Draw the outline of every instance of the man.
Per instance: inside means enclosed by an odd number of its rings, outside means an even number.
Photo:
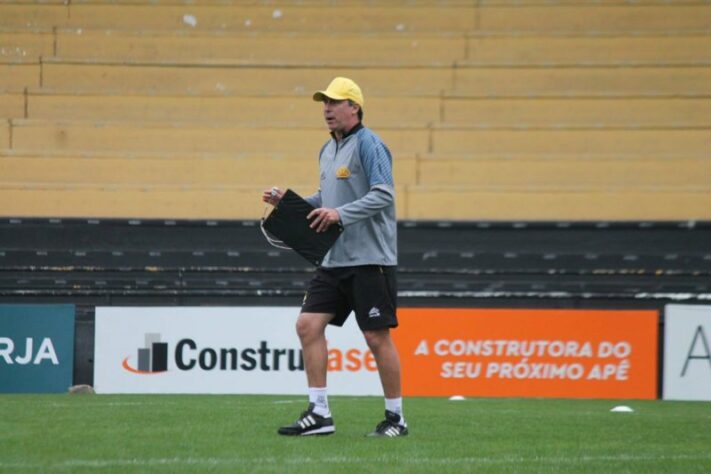
[[[294,423],[277,430],[281,435],[322,435],[335,433],[335,427],[328,404],[327,389],[327,346],[325,331],[328,324],[342,326],[352,310],[376,361],[385,397],[385,418],[369,436],[390,437],[408,435],[408,429],[403,416],[399,356],[389,331],[397,326],[396,309],[396,283],[397,247],[392,158],[389,150],[379,137],[362,125],[364,97],[358,85],[350,79],[337,77],[329,84],[328,89],[313,94],[313,100],[323,102],[323,114],[331,136],[320,151],[320,190],[306,199],[315,209],[309,214],[310,226],[320,233],[340,222],[344,231],[326,256],[309,286],[295,327],[302,347],[309,391],[309,406]],[[282,196],[282,191],[269,189],[264,192],[263,201],[275,205]]]

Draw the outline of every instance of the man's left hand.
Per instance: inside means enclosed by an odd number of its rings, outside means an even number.
[[[324,232],[332,225],[338,223],[340,220],[340,216],[337,210],[332,208],[316,208],[308,214],[307,219],[311,220],[310,227],[318,232]]]

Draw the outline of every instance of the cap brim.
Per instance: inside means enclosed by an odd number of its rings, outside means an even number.
[[[326,94],[326,91],[317,91],[313,96],[313,100],[318,102],[322,102],[327,98],[333,100],[346,100],[346,98],[345,97],[341,97],[334,95],[330,95]]]

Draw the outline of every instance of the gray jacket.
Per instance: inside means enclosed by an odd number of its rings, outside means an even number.
[[[397,225],[395,209],[395,195],[392,171],[392,157],[388,148],[377,135],[367,128],[359,124],[346,135],[339,144],[334,137],[322,147],[319,157],[320,169],[320,190],[306,199],[312,206],[334,208],[339,212],[344,231],[324,259],[322,267],[337,267],[369,265],[397,266]]]

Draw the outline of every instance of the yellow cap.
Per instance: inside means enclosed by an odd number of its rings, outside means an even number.
[[[343,77],[336,77],[331,82],[325,91],[317,91],[313,96],[313,100],[316,101],[323,102],[326,97],[334,100],[351,100],[363,108],[364,98],[360,88],[355,82],[350,79]]]

